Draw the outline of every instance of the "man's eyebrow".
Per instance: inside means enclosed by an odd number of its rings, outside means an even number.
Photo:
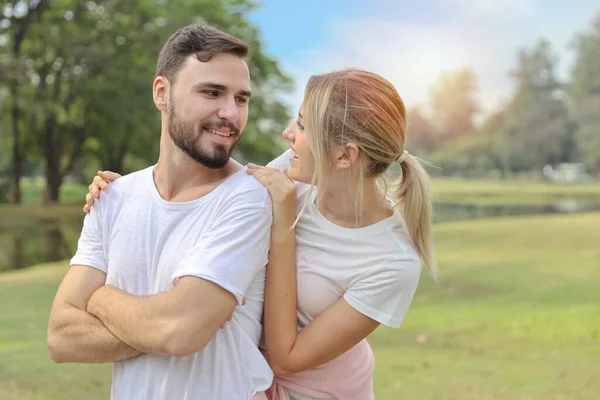
[[[194,85],[194,89],[212,89],[225,91],[228,88],[224,85],[210,82],[201,82]]]
[[[200,82],[193,86],[194,90],[211,89],[223,91],[227,91],[228,87],[224,85],[211,82]],[[241,90],[236,94],[246,97],[250,98],[252,96],[252,92],[249,90]]]
[[[239,95],[244,96],[250,98],[252,96],[252,92],[249,90],[242,90],[238,92]]]

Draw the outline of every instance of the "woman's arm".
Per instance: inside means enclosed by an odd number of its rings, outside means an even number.
[[[379,326],[378,322],[357,311],[342,298],[311,322],[301,331],[297,333],[297,316],[295,248],[290,245],[296,241],[289,239],[282,243],[273,238],[270,254],[270,261],[267,268],[264,327],[268,361],[275,374],[281,376],[311,369],[336,358],[352,348],[371,333]]]
[[[296,195],[294,183],[279,171],[250,164],[248,172],[265,185],[272,197],[274,214],[265,292],[265,307],[264,326],[267,356],[269,363],[275,374],[280,376],[310,369],[323,364],[343,354],[365,338],[379,326],[378,322],[357,311],[343,299],[339,300],[308,325],[301,332],[297,333],[297,306],[296,251],[295,232],[290,229],[296,219]]]

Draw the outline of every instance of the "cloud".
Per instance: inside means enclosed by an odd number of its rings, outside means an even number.
[[[451,12],[458,12],[465,13],[474,17],[485,17],[502,15],[505,16],[525,16],[533,14],[535,7],[535,0],[439,0],[438,5],[441,9],[446,9]]]
[[[284,60],[284,66],[296,79],[298,90],[287,98],[295,108],[301,103],[304,84],[311,74],[327,72],[336,69],[353,66],[368,69],[378,73],[390,80],[396,86],[408,107],[426,104],[429,88],[441,73],[457,70],[466,66],[472,67],[478,76],[480,89],[479,97],[486,112],[490,112],[509,99],[513,88],[509,73],[514,67],[518,49],[532,46],[541,37],[548,38],[561,58],[561,69],[563,77],[568,72],[570,59],[567,46],[575,31],[588,27],[595,12],[600,8],[591,1],[583,0],[579,2],[583,7],[563,6],[564,10],[545,6],[550,3],[536,3],[532,0],[511,1],[507,0],[438,0],[437,5],[445,17],[434,23],[399,22],[392,10],[386,15],[332,22],[329,27],[328,36],[319,47],[295,55],[294,59]]]

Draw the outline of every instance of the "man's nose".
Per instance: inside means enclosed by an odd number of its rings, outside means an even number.
[[[237,104],[235,99],[226,99],[221,105],[216,115],[221,119],[226,119],[233,123],[237,122],[239,118],[239,112]]]

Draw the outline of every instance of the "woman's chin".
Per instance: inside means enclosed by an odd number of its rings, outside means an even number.
[[[291,179],[298,182],[302,183],[309,184],[312,182],[312,176],[308,177],[298,173],[292,168],[288,168],[286,171],[287,176]]]

